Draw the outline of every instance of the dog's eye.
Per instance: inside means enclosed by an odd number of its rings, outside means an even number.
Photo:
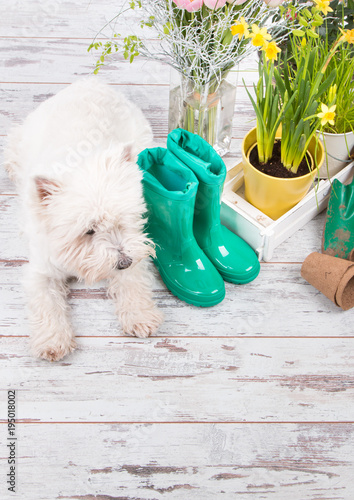
[[[91,229],[87,231],[86,234],[87,235],[92,235],[96,232],[92,229]]]

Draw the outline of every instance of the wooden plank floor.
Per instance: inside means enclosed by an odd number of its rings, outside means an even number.
[[[272,263],[262,263],[260,276],[253,283],[238,287],[226,284],[226,299],[211,310],[185,305],[170,294],[157,276],[154,297],[165,314],[165,322],[155,337],[146,340],[124,337],[116,320],[110,300],[106,300],[104,282],[88,288],[74,283],[70,297],[73,321],[78,337],[79,350],[55,365],[32,358],[28,353],[28,335],[21,279],[27,256],[26,244],[19,238],[16,215],[18,198],[2,167],[0,171],[0,378],[1,470],[0,499],[36,500],[201,500],[237,499],[298,500],[352,500],[354,496],[354,348],[353,311],[342,312],[300,277],[301,263],[310,252],[319,250],[324,214],[319,215],[276,250]],[[21,121],[34,107],[70,83],[92,72],[95,56],[85,51],[93,36],[117,12],[120,0],[39,0],[7,2],[0,0],[0,146],[2,150],[10,125]],[[169,69],[160,64],[138,60],[131,66],[119,57],[98,76],[123,91],[142,108],[152,125],[157,146],[166,143]],[[17,389],[17,494],[7,492],[6,405],[8,389]],[[226,161],[230,167],[239,159],[243,134],[253,126],[253,114],[240,78],[235,111],[232,150]],[[253,61],[246,61],[241,67],[247,86],[255,79]]]

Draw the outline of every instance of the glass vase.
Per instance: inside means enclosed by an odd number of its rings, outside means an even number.
[[[232,125],[236,95],[238,72],[238,68],[233,68],[219,81],[214,80],[209,82],[204,85],[198,86],[190,79],[172,69],[169,100],[169,131],[178,128],[182,128],[199,135],[205,139],[217,152],[221,156],[225,155],[230,149],[232,133]]]

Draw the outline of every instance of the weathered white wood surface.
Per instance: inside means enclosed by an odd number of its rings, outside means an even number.
[[[29,424],[18,426],[20,477],[18,498],[41,500],[177,500],[201,499],[212,500],[226,499],[307,500],[350,500],[352,496],[347,486],[352,484],[352,454],[353,426],[346,424],[275,424],[134,424],[130,425],[122,424]],[[154,414],[161,412],[160,407],[155,407]],[[38,469],[34,469],[34,456],[36,461]]]
[[[27,259],[26,244],[19,238],[16,216],[18,198],[4,171],[0,167],[0,374],[1,428],[5,429],[7,388],[18,389],[18,498],[29,500],[153,500],[165,498],[182,500],[219,499],[316,500],[353,500],[354,362],[353,310],[345,313],[300,278],[301,263],[310,252],[319,250],[325,213],[319,216],[277,248],[272,263],[262,263],[261,273],[255,282],[242,286],[226,285],[226,297],[222,304],[208,310],[186,305],[170,294],[157,276],[153,296],[166,315],[157,337],[143,340],[124,337],[105,294],[104,282],[88,288],[74,282],[69,300],[80,349],[58,364],[51,364],[33,359],[28,353],[28,329],[21,278]],[[28,112],[67,84],[92,73],[96,54],[88,54],[86,48],[101,26],[113,17],[122,0],[20,0],[13,2],[0,0],[0,150],[4,145],[10,126],[21,122]],[[156,145],[164,145],[167,133],[169,67],[137,59],[132,66],[119,57],[99,76],[125,93],[141,107],[153,126]],[[231,167],[240,157],[240,143],[245,132],[252,127],[254,114],[240,79],[235,114],[232,150],[225,163]],[[241,67],[247,86],[255,80],[254,61],[246,61]],[[0,456],[1,477],[6,475],[6,451],[3,447]],[[0,482],[0,499],[10,500],[4,480]]]
[[[124,30],[125,24],[119,19],[114,19],[126,0],[102,0],[98,3],[88,0],[33,0],[29,1],[23,0],[16,0],[10,1],[4,0],[1,5],[2,14],[0,22],[1,37],[22,37],[69,38],[73,39],[84,38],[92,39],[108,23],[120,33]],[[124,18],[134,25],[135,13],[127,11]],[[102,32],[102,36],[109,36],[111,31],[109,26]]]
[[[351,421],[352,415],[348,414],[348,401],[354,400],[354,376],[351,364],[354,352],[354,339],[309,339],[241,338],[151,338],[147,340],[124,338],[80,338],[78,350],[58,363],[40,368],[27,352],[27,344],[22,337],[2,340],[4,350],[1,356],[0,377],[5,388],[13,388],[13,374],[15,370],[19,394],[17,419],[28,421],[79,422],[96,421],[137,422],[152,421],[192,422],[196,421],[223,422],[269,421],[274,422]],[[153,412],[160,405],[166,405],[166,411]],[[42,390],[37,391],[39,383]]]
[[[3,74],[3,81],[12,83],[25,82],[45,83],[49,81],[55,83],[69,83],[76,79],[93,73],[96,61],[100,55],[100,51],[86,52],[89,45],[89,40],[66,39],[0,38],[0,51],[3,55],[0,64],[0,69]],[[140,57],[135,58],[133,65],[126,62],[121,54],[117,54],[108,57],[109,64],[100,70],[100,76],[110,83],[131,84],[135,74],[139,84],[151,84],[169,85],[170,77],[169,65],[152,60],[146,60]],[[243,78],[248,86],[253,82],[256,68],[256,61],[252,58],[242,62],[239,67],[240,72],[238,84],[243,87]],[[17,70],[21,65],[21,73]]]

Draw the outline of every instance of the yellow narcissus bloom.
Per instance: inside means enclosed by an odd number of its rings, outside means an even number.
[[[235,25],[231,26],[231,31],[233,36],[238,35],[240,41],[243,35],[245,39],[250,37],[249,36],[248,25],[245,20],[242,16],[239,21],[237,21]]]
[[[255,46],[263,46],[269,40],[271,40],[271,35],[267,34],[267,29],[264,27],[260,29],[256,24],[252,24],[252,34],[251,32],[250,36],[252,39],[252,44]]]
[[[333,102],[336,96],[337,89],[337,85],[335,84],[333,85],[331,85],[328,92],[328,100],[329,102]]]
[[[341,30],[344,36],[344,40],[349,43],[352,44],[354,44],[354,29],[350,30],[344,31]]]
[[[329,123],[334,126],[334,122],[336,105],[332,105],[329,109],[325,104],[321,103],[321,108],[322,112],[318,113],[317,117],[321,118],[321,126],[323,126]]]
[[[330,0],[314,0],[315,3],[317,8],[325,15],[327,15],[328,12],[332,12],[333,10],[330,6],[329,8]]]
[[[266,59],[267,60],[276,60],[277,58],[277,54],[282,51],[281,50],[276,44],[273,40],[272,42],[265,42],[265,43],[261,49],[265,51]]]

